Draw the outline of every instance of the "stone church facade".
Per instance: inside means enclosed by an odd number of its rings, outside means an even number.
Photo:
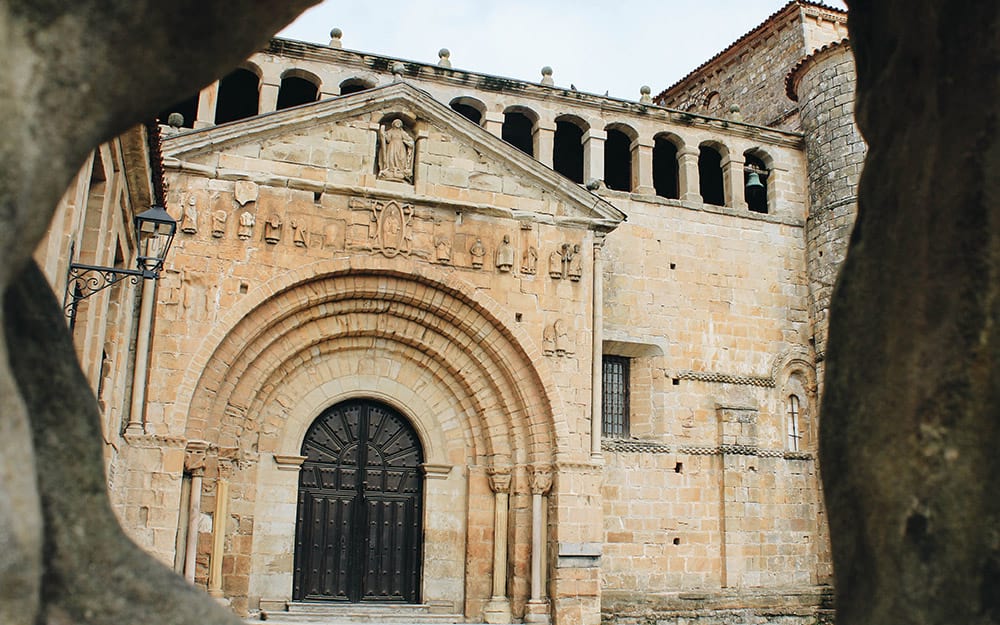
[[[237,70],[176,107],[187,119],[137,128],[97,149],[69,191],[37,256],[58,294],[66,292],[69,261],[124,268],[132,263],[131,215],[160,202],[179,222],[160,280],[118,283],[73,306],[72,327],[83,366],[103,411],[109,487],[123,525],[139,544],[242,615],[262,613],[275,620],[369,608],[386,617],[447,622],[594,624],[600,622],[813,623],[827,618],[831,575],[816,448],[827,304],[854,215],[854,189],[865,149],[853,124],[853,64],[841,10],[796,0],[655,99],[646,87],[635,103],[557,87],[547,67],[537,84],[453,69],[447,51],[432,65],[342,49],[338,35],[326,46],[276,39]]]

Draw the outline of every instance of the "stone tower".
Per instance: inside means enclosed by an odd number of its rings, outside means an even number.
[[[788,75],[786,83],[788,96],[800,104],[801,127],[805,137],[808,167],[809,214],[807,224],[807,267],[810,291],[809,301],[817,368],[817,379],[822,381],[827,340],[829,304],[857,213],[857,186],[866,151],[866,146],[854,121],[855,89],[855,64],[847,39],[820,48],[797,64]]]

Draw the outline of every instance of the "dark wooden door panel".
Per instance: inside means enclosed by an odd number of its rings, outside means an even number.
[[[422,450],[414,429],[397,411],[372,401],[354,400],[337,405],[322,414],[308,430],[301,451],[306,458],[300,473],[298,519],[296,537],[294,599],[337,601],[418,602],[421,554]]]

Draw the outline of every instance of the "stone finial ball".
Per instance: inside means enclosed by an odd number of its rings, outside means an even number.
[[[333,28],[330,32],[330,37],[334,39],[339,39],[342,37],[343,33],[341,29],[339,28]]]
[[[177,128],[183,126],[184,122],[184,117],[181,113],[177,112],[173,112],[168,115],[167,124],[172,127]]]
[[[544,76],[551,76],[553,73],[553,69],[549,66],[545,66],[541,68],[541,74]]]
[[[651,93],[651,88],[647,85],[642,85],[640,88],[640,94],[643,95],[650,95]]]
[[[391,70],[393,74],[403,74],[405,70],[403,63],[397,61],[392,64]]]
[[[439,59],[440,58],[446,58],[450,57],[450,51],[446,48],[441,48],[438,52]]]

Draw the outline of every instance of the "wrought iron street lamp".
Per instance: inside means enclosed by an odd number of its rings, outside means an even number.
[[[127,279],[133,284],[137,284],[140,279],[158,279],[161,270],[177,229],[177,221],[169,215],[162,206],[155,205],[134,217],[135,242],[137,251],[137,269],[131,269],[95,266],[81,263],[71,263],[68,270],[64,304],[65,313],[70,319],[70,328],[73,328],[79,302],[96,293]]]

